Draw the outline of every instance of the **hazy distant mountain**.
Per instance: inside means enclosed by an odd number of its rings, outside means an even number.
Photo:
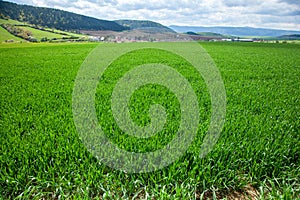
[[[278,39],[291,40],[300,40],[300,34],[295,34],[291,35],[283,35],[279,37],[278,38]]]
[[[212,32],[221,34],[225,35],[246,36],[270,36],[275,37],[283,35],[287,35],[300,34],[300,31],[290,31],[286,30],[268,29],[262,28],[242,27],[208,27],[188,26],[177,26],[173,25],[169,27],[179,33],[190,32]]]
[[[120,31],[129,29],[116,23],[112,21],[102,20],[73,13],[56,9],[48,8],[37,7],[25,5],[21,5],[4,1],[0,1],[0,18],[8,18],[36,25],[63,30],[107,30]]]
[[[176,33],[175,31],[159,23],[151,21],[141,20],[116,20],[115,22],[121,25],[129,28],[132,30],[141,30],[149,32],[162,33]]]

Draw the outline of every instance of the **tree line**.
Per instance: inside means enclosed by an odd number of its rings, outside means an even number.
[[[0,1],[0,18],[7,18],[36,25],[63,30],[71,31],[84,30],[104,30],[121,31],[130,29],[112,21],[102,20],[69,12],[56,9],[48,8],[37,7],[25,5],[21,5],[4,1]]]

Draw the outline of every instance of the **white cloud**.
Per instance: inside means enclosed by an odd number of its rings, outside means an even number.
[[[241,0],[226,0],[225,2],[224,0],[224,5],[228,6],[229,7],[252,7],[254,5],[256,6],[261,4],[264,1],[256,0],[249,1]]]
[[[300,1],[298,0],[246,0],[160,0],[145,1],[139,0],[8,0],[13,2],[61,9],[102,19],[112,20],[121,19],[143,19],[156,21],[166,25],[223,26],[248,26],[270,28],[287,29],[300,30]]]

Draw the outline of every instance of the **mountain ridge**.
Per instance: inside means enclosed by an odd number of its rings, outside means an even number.
[[[132,30],[140,30],[148,32],[163,33],[176,33],[176,32],[168,27],[161,24],[160,23],[148,20],[135,20],[123,19],[121,20],[115,20],[115,22],[125,27],[131,28],[129,29]]]
[[[217,26],[213,26],[209,27],[205,26],[182,26],[172,25],[168,27],[174,30],[174,31],[183,33],[186,32],[212,32],[225,35],[242,36],[254,36],[263,37],[267,36],[272,37],[276,37],[284,35],[287,35],[300,34],[300,31],[294,30],[271,29],[265,28],[244,27],[235,27]]]
[[[126,30],[129,28],[120,25],[113,21],[104,20],[86,16],[70,12],[52,8],[38,7],[27,5],[23,5],[4,1],[0,0],[0,18],[7,18],[40,26],[59,29],[60,30],[71,30],[75,31],[80,30],[106,30],[121,31]]]

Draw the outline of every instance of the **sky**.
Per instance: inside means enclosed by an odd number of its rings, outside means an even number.
[[[129,19],[146,20],[150,20],[158,22],[164,25],[203,26],[234,26],[281,29],[292,30],[300,30],[300,0],[153,0],[149,1],[137,0],[5,0],[12,2],[37,6],[55,8],[106,20]]]

